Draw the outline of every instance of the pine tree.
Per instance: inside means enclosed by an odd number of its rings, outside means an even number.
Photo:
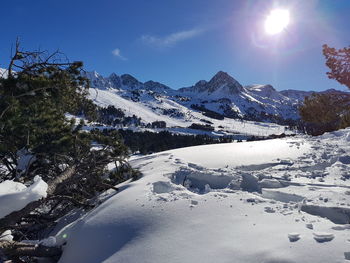
[[[308,123],[306,127],[309,133],[315,135],[319,135],[325,132],[333,131],[339,128],[342,124],[342,115],[344,102],[345,98],[340,97],[335,94],[320,94],[314,93],[310,96],[306,97],[303,103],[299,108],[300,114],[304,122]]]
[[[338,81],[339,83],[344,85],[348,87],[350,90],[350,46],[338,50],[334,48],[332,48],[327,45],[323,45],[323,53],[326,59],[326,65],[332,70],[329,72],[327,72],[327,74],[330,79],[334,79]]]
[[[10,173],[6,175],[12,177],[18,176],[17,163],[20,153],[26,152],[36,156],[36,165],[42,166],[48,162],[52,164],[71,151],[74,144],[74,121],[68,121],[64,115],[68,112],[76,112],[86,101],[88,81],[80,76],[81,62],[54,62],[62,56],[57,52],[49,55],[45,52],[28,52],[20,51],[17,45],[17,50],[10,63],[8,71],[8,77],[0,79],[0,119],[1,123],[0,132],[0,154],[1,160],[6,166]]]
[[[314,135],[318,135],[328,131],[331,131],[350,126],[350,95],[341,95],[334,93],[324,93],[322,94],[313,94],[305,99],[299,110],[302,119],[306,124],[307,131]],[[327,72],[328,78],[336,80],[350,89],[350,47],[337,50],[326,45],[323,45],[323,53],[326,59],[326,65],[330,68],[330,72]]]
[[[47,199],[32,202],[19,211],[14,212],[0,219],[0,233],[8,229],[12,230],[16,238],[16,242],[24,238],[37,239],[41,236],[38,229],[44,229],[48,226],[54,226],[58,219],[76,207],[90,208],[92,199],[100,192],[111,188],[118,190],[114,185],[131,177],[136,178],[139,174],[131,168],[127,162],[128,150],[123,144],[117,131],[106,134],[98,130],[87,131],[83,130],[84,120],[78,123],[73,119],[67,118],[67,113],[83,115],[87,118],[95,118],[95,105],[87,98],[89,85],[88,80],[82,77],[81,72],[83,66],[81,62],[70,62],[59,52],[50,53],[39,51],[29,52],[21,50],[17,41],[15,53],[11,60],[7,71],[8,76],[0,79],[0,182],[9,178],[29,184],[34,176],[39,175],[49,184]],[[32,156],[25,167],[19,165],[23,155]],[[116,170],[111,172],[106,169],[107,164],[115,162]],[[3,247],[0,241],[0,252]]]

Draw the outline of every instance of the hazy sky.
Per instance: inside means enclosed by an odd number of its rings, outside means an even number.
[[[11,46],[18,35],[25,49],[36,49],[61,50],[72,60],[82,60],[87,70],[95,70],[103,75],[108,75],[113,72],[119,74],[130,73],[141,81],[153,80],[161,82],[175,89],[192,85],[200,79],[209,79],[219,70],[227,72],[244,85],[253,84],[271,84],[277,89],[324,90],[330,88],[345,89],[335,81],[327,79],[325,62],[322,53],[322,43],[339,48],[350,45],[350,0],[293,0],[287,1],[249,0],[86,0],[12,0],[2,2],[0,20],[1,25],[0,58],[0,67],[7,67]],[[286,31],[274,36],[267,35],[264,30],[264,21],[270,10],[277,7],[289,9],[291,22]]]

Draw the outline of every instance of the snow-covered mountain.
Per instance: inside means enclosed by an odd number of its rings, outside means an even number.
[[[194,86],[174,90],[158,82],[150,81],[143,83],[139,81],[130,75],[124,75],[118,76],[114,74],[106,78],[103,77],[96,72],[87,73],[86,75],[91,81],[93,88],[110,92],[121,97],[147,106],[154,111],[165,110],[165,116],[170,109],[172,115],[179,117],[183,117],[180,110],[184,106],[189,113],[195,111],[205,113],[213,118],[212,112],[217,113],[216,119],[225,117],[259,121],[282,122],[288,120],[297,120],[299,117],[297,112],[297,108],[304,96],[302,91],[298,97],[297,95],[288,97],[282,93],[277,91],[270,85],[252,85],[244,87],[236,80],[227,73],[220,71],[209,81],[202,80],[197,82]],[[95,98],[98,104],[103,104],[97,95]],[[298,94],[297,90],[292,94]]]
[[[270,85],[261,85],[257,84],[244,86],[227,73],[220,71],[212,77],[209,81],[203,80],[198,81],[195,85],[175,90],[161,83],[151,80],[143,83],[127,73],[120,76],[114,73],[106,78],[95,71],[83,73],[91,82],[90,96],[96,104],[104,108],[110,106],[121,109],[126,116],[136,118],[145,128],[149,123],[162,121],[166,123],[167,130],[178,133],[203,133],[203,131],[186,129],[193,124],[199,124],[207,127],[209,135],[225,135],[240,134],[264,136],[286,132],[283,125],[295,123],[299,118],[298,107],[305,97],[311,95],[312,91],[289,90],[277,91]],[[324,93],[334,93],[339,95],[350,94],[345,92],[334,90],[328,90]],[[6,70],[0,68],[0,75],[6,76]]]
[[[122,110],[126,116],[135,116],[140,119],[144,127],[148,124],[153,122],[162,121],[166,123],[167,130],[177,133],[203,133],[203,131],[188,129],[192,124],[199,124],[205,126],[209,131],[204,133],[212,135],[226,135],[241,134],[263,136],[267,136],[273,134],[280,134],[286,132],[284,127],[275,123],[257,123],[252,120],[262,120],[257,118],[250,118],[251,121],[245,121],[242,124],[242,119],[249,119],[245,113],[244,109],[251,103],[251,107],[265,108],[264,102],[253,98],[259,91],[250,92],[226,73],[220,72],[213,77],[209,82],[203,81],[198,82],[195,86],[178,90],[174,90],[167,86],[157,82],[149,81],[143,83],[129,75],[124,75],[118,76],[115,74],[105,78],[100,75],[96,72],[89,72],[85,75],[91,82],[90,96],[96,104],[102,107],[107,107],[111,105]],[[271,121],[270,119],[264,118],[265,121]]]
[[[127,116],[138,116],[144,124],[156,121],[165,121],[168,127],[187,127],[192,123],[209,124],[218,129],[232,129],[236,121],[243,120],[284,124],[291,124],[299,119],[298,107],[305,97],[311,95],[312,91],[308,92],[295,90],[277,91],[270,85],[256,85],[243,86],[229,74],[220,71],[208,81],[200,80],[195,85],[175,90],[158,82],[150,81],[143,83],[132,76],[127,74],[119,76],[113,73],[108,77],[103,77],[96,72],[87,72],[86,77],[90,79],[92,88],[90,94],[95,103],[103,107],[110,105],[122,109]],[[329,92],[343,92],[331,90]]]

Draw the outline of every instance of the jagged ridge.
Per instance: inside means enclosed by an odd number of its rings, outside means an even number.
[[[270,85],[255,85],[243,86],[235,79],[226,72],[220,71],[208,81],[203,80],[199,81],[193,86],[175,90],[163,84],[151,80],[144,83],[141,82],[129,74],[119,76],[113,73],[108,77],[104,78],[96,72],[90,72],[85,74],[91,81],[92,87],[101,90],[106,90],[127,100],[139,103],[160,116],[172,112],[175,118],[185,118],[186,112],[190,115],[192,111],[211,112],[216,113],[224,117],[237,118],[256,121],[281,123],[284,124],[298,120],[299,116],[297,108],[306,96],[310,95],[312,92],[293,90],[277,91]],[[328,92],[336,92],[345,93],[340,91],[330,90]],[[94,99],[99,103],[98,97]],[[138,115],[138,111],[132,114]]]

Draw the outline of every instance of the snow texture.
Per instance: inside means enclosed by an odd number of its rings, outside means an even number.
[[[20,183],[7,180],[1,183],[0,184],[0,218],[4,217],[12,212],[17,211],[23,208],[28,204],[32,202],[40,199],[46,197],[47,193],[46,193],[48,185],[38,176],[35,176],[33,184],[28,187]]]
[[[265,141],[201,146],[173,150],[146,156],[136,156],[131,159],[131,164],[143,173],[143,177],[137,181],[121,184],[119,192],[113,195],[99,206],[62,229],[55,236],[57,245],[66,243],[60,263],[81,262],[89,263],[134,262],[248,262],[289,262],[342,262],[349,259],[349,231],[350,187],[348,162],[350,154],[350,128],[318,137],[303,136]]]
[[[13,238],[11,230],[7,230],[5,231],[1,234],[0,235],[0,241],[13,241]]]

